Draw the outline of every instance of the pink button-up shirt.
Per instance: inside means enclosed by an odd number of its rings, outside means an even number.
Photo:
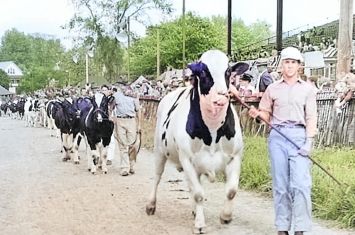
[[[259,105],[260,110],[268,112],[271,118],[271,124],[275,125],[290,124],[300,124],[305,126],[306,128],[307,137],[314,137],[317,132],[317,112],[316,95],[311,85],[300,79],[296,83],[291,85],[282,79],[275,82],[269,86],[263,95]]]

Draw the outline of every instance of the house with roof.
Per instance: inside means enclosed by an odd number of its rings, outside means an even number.
[[[13,93],[9,91],[5,88],[0,85],[0,101],[3,100],[9,100],[11,96],[12,97],[14,95]]]
[[[0,69],[2,69],[9,77],[10,78],[9,91],[16,94],[16,90],[19,84],[20,80],[23,76],[23,73],[21,69],[12,61],[3,61],[5,62],[0,62]]]

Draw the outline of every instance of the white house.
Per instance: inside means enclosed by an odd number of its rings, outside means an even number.
[[[0,69],[1,69],[6,72],[10,79],[9,90],[10,92],[15,93],[16,93],[16,88],[18,87],[19,83],[20,80],[23,75],[23,73],[21,69],[12,61],[3,61],[5,62],[0,62]]]

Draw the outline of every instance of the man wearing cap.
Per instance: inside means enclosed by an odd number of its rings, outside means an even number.
[[[295,235],[301,235],[306,231],[310,231],[312,223],[311,218],[311,161],[308,157],[312,147],[313,139],[316,134],[317,127],[317,114],[316,97],[312,87],[306,82],[300,79],[298,71],[303,61],[302,55],[298,49],[292,47],[288,47],[282,50],[281,54],[282,76],[280,80],[273,83],[267,88],[259,104],[259,109],[251,108],[248,114],[254,118],[259,116],[269,122],[302,148],[297,149],[291,143],[275,131],[271,129],[268,139],[268,145],[272,176],[273,188],[273,194],[275,214],[275,224],[278,231],[278,235],[287,235],[289,231],[293,230]],[[291,224],[294,226],[292,230]]]

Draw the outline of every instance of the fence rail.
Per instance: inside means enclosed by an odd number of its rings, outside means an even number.
[[[331,90],[318,93],[317,98],[318,120],[318,133],[315,140],[316,144],[316,147],[333,146],[350,146],[355,147],[355,97],[354,97],[342,107],[341,112],[337,112],[335,108],[334,103],[337,98],[337,94]],[[248,116],[246,111],[240,104],[233,102],[239,115],[241,124],[244,135],[261,135],[266,136],[269,129],[264,123],[256,122]],[[159,101],[158,99],[142,98],[140,100],[142,108],[142,118],[141,123],[148,125],[150,129],[154,129],[156,120],[156,114]],[[259,102],[258,100],[244,100],[249,104],[257,107]],[[154,133],[145,133],[151,136],[152,140]]]

